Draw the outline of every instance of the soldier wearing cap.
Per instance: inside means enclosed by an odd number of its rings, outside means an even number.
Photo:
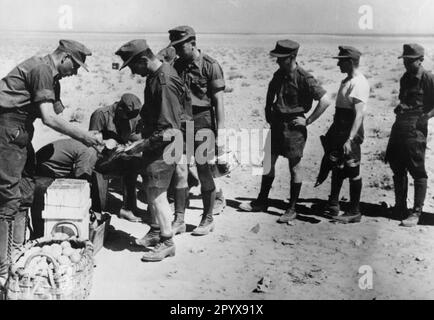
[[[23,199],[30,198],[29,194],[34,194],[32,188],[23,188],[24,184],[32,184],[31,173],[29,179],[23,180],[23,173],[27,159],[29,164],[33,163],[30,158],[33,153],[31,142],[34,130],[33,123],[36,118],[41,118],[44,124],[61,133],[65,134],[90,146],[102,143],[100,139],[90,132],[84,131],[72,125],[56,115],[64,110],[60,98],[60,87],[59,80],[65,77],[76,75],[81,66],[87,70],[85,59],[92,53],[82,44],[72,40],[60,40],[58,48],[53,52],[43,57],[35,56],[22,62],[0,81],[0,208],[0,287],[6,276],[8,266],[10,262],[12,247],[18,245],[14,240],[14,234],[21,233],[25,219],[16,218],[26,213],[31,201],[24,203]],[[23,195],[24,189],[28,194]]]
[[[422,65],[424,58],[424,48],[417,44],[404,44],[403,49],[403,54],[398,58],[402,58],[406,71],[400,80],[399,104],[395,109],[396,119],[391,131],[385,159],[389,163],[394,175],[395,203],[395,214],[402,219],[402,225],[409,227],[416,225],[422,212],[427,189],[427,173],[425,169],[425,154],[427,139],[428,121],[434,114],[434,77],[432,73],[424,69]],[[414,178],[414,207],[410,214],[407,211],[407,201],[408,184],[407,171]]]
[[[122,95],[120,100],[110,105],[99,108],[94,111],[91,116],[89,126],[89,130],[95,130],[102,133],[104,139],[114,138],[118,143],[123,145],[137,141],[141,139],[142,125],[142,121],[139,115],[140,110],[142,106],[140,99],[133,94],[126,93]],[[129,161],[119,159],[116,162],[117,171],[123,176],[123,205],[119,213],[120,217],[133,222],[139,222],[142,220],[133,213],[136,209],[136,189],[137,173],[130,169],[134,168]]]
[[[265,110],[266,119],[271,127],[271,169],[269,173],[262,176],[261,187],[258,198],[250,203],[244,203],[240,205],[240,209],[246,211],[266,211],[268,206],[268,197],[275,175],[275,164],[279,155],[283,156],[288,159],[291,176],[290,200],[287,210],[279,219],[278,223],[285,223],[296,218],[297,214],[295,208],[300,192],[302,184],[302,172],[301,161],[307,136],[307,126],[313,123],[326,109],[330,103],[326,92],[312,75],[300,67],[296,62],[299,46],[297,42],[289,40],[281,40],[276,43],[275,49],[270,52],[271,56],[276,57],[279,68],[274,74],[268,88]],[[319,101],[315,109],[307,119],[305,114],[311,110],[313,100]]]
[[[195,136],[198,131],[211,130],[217,137],[217,131],[224,128],[224,112],[223,95],[225,84],[223,72],[221,67],[218,62],[197,48],[196,43],[196,34],[193,28],[189,26],[179,26],[168,31],[169,33],[170,46],[175,48],[178,58],[173,65],[190,90],[192,102]],[[214,230],[214,223],[213,214],[221,213],[226,204],[220,187],[218,194],[211,168],[207,161],[196,161],[196,165],[201,186],[201,192],[204,209],[199,226],[191,233],[198,236],[205,235]],[[176,216],[174,223],[175,227],[184,225],[183,216]],[[215,152],[214,145],[208,147],[206,157]],[[202,141],[195,141],[195,151],[202,143]]]
[[[333,58],[338,59],[338,65],[341,72],[347,74],[346,78],[342,81],[336,99],[336,111],[334,116],[334,120],[324,139],[325,151],[324,159],[329,163],[332,170],[331,189],[331,194],[329,198],[328,209],[327,215],[338,222],[347,223],[360,221],[361,215],[359,206],[362,186],[362,179],[360,173],[361,149],[361,145],[364,139],[364,132],[363,121],[370,93],[370,89],[368,81],[360,71],[359,66],[361,52],[355,48],[350,46],[339,46],[339,55]],[[349,210],[340,216],[339,196],[343,181],[347,178],[349,179],[350,191],[350,206]]]
[[[142,152],[144,165],[143,173],[146,179],[148,204],[151,208],[151,212],[158,222],[158,226],[151,226],[151,229],[139,243],[145,243],[150,246],[154,244],[154,249],[143,254],[142,261],[160,261],[167,257],[175,255],[175,245],[173,239],[173,233],[170,219],[171,211],[167,198],[167,191],[176,167],[176,163],[169,163],[164,160],[168,151],[176,141],[172,142],[168,137],[172,136],[181,130],[181,122],[184,111],[184,103],[188,94],[181,79],[173,68],[169,64],[162,62],[157,58],[144,40],[132,40],[121,47],[116,53],[124,62],[121,69],[128,66],[133,74],[137,74],[146,78],[146,85],[144,97],[145,102],[140,114],[144,122],[143,138],[134,144],[134,146],[125,153],[133,155]],[[188,183],[185,181],[185,189]]]

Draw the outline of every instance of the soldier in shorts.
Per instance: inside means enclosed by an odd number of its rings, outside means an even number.
[[[174,47],[179,58],[175,60],[174,67],[189,89],[191,94],[195,136],[197,132],[211,130],[216,138],[218,129],[224,129],[224,116],[223,93],[225,87],[225,83],[222,69],[216,60],[199,50],[196,45],[196,34],[193,28],[189,26],[179,26],[169,30],[170,45]],[[199,236],[205,235],[214,230],[214,221],[213,216],[216,202],[220,203],[218,211],[219,213],[225,205],[225,201],[221,191],[217,189],[210,166],[207,162],[203,163],[196,160],[196,165],[201,186],[201,192],[204,209],[201,221],[199,225],[191,234]],[[214,146],[209,146],[207,156],[215,151]],[[195,152],[202,142],[203,141],[195,141]],[[181,224],[184,222],[175,220],[174,224]]]
[[[171,210],[167,198],[167,191],[176,168],[176,163],[168,163],[167,158],[168,147],[173,145],[176,141],[167,140],[181,130],[181,121],[184,113],[185,87],[175,70],[168,64],[159,60],[152,51],[145,40],[132,40],[121,47],[116,53],[124,62],[121,68],[129,67],[132,73],[146,78],[146,84],[144,98],[145,102],[140,113],[144,123],[143,139],[138,141],[125,154],[133,155],[143,152],[143,174],[146,180],[148,203],[161,231],[157,232],[155,227],[151,234],[156,240],[156,245],[152,250],[144,253],[141,261],[160,261],[169,256],[175,256],[175,244],[173,240],[173,233],[171,223]]]
[[[307,136],[307,126],[313,123],[326,109],[331,104],[325,91],[313,76],[299,66],[296,61],[299,46],[297,42],[289,40],[281,40],[276,43],[275,49],[270,52],[271,56],[276,57],[279,68],[274,74],[268,88],[265,111],[267,121],[271,127],[271,168],[270,172],[262,176],[261,187],[258,198],[250,203],[242,203],[239,208],[244,211],[266,211],[268,206],[268,197],[275,175],[275,164],[279,155],[283,156],[288,159],[291,176],[290,201],[287,210],[279,219],[278,223],[286,223],[296,218],[297,214],[295,209],[302,185],[302,170],[301,161]],[[305,115],[312,107],[313,100],[319,101],[315,109],[310,116],[306,119]]]
[[[338,222],[347,223],[360,221],[361,215],[359,206],[362,186],[362,179],[360,173],[361,149],[361,145],[364,139],[364,133],[363,120],[370,93],[370,89],[368,81],[358,69],[361,53],[356,48],[348,46],[339,46],[339,55],[333,58],[338,59],[338,65],[342,73],[346,73],[347,77],[342,81],[337,95],[336,104],[336,111],[333,123],[325,136],[326,154],[327,159],[331,164],[332,169],[331,192],[329,199],[327,215]],[[342,215],[340,215],[339,196],[343,180],[349,178],[350,190],[350,209]]]

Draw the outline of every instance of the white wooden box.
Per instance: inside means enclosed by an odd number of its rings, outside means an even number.
[[[80,208],[63,207],[55,206],[46,206],[45,209],[42,213],[42,217],[44,220],[44,236],[51,236],[54,227],[60,222],[71,223],[75,225],[79,231],[80,238],[85,240],[89,239],[89,220],[90,216],[89,211],[91,207],[91,201],[89,198],[87,206]],[[66,233],[72,235],[68,230],[72,230],[74,235],[76,233],[74,226],[68,226],[68,224],[63,225],[58,228],[57,227],[55,232],[61,232]]]
[[[90,187],[88,182],[84,180],[70,179],[56,179],[47,190],[45,197],[45,206],[41,216],[44,220],[44,236],[51,236],[54,227],[60,222],[69,222],[74,224],[78,228],[81,239],[89,239],[89,211],[91,207],[90,191]],[[57,229],[56,227],[56,232],[62,232],[70,234],[77,234],[72,225],[65,224]]]

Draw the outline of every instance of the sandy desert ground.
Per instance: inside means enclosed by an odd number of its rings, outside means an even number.
[[[143,236],[148,227],[144,224],[132,224],[114,216],[120,205],[119,194],[113,192],[111,202],[112,228],[105,246],[97,255],[91,299],[393,299],[434,299],[434,239],[433,235],[434,215],[434,122],[431,121],[426,162],[429,176],[429,189],[421,225],[411,229],[399,228],[399,221],[393,220],[385,205],[393,205],[392,172],[382,161],[391,126],[394,120],[393,108],[397,103],[400,76],[405,70],[398,58],[404,42],[418,42],[426,47],[425,68],[433,70],[434,42],[427,38],[415,39],[376,37],[250,35],[199,35],[198,46],[219,61],[224,69],[227,84],[225,103],[228,128],[267,128],[263,112],[267,84],[278,65],[267,55],[277,39],[289,37],[301,43],[298,62],[316,77],[334,98],[343,77],[332,57],[340,44],[354,45],[363,52],[362,68],[371,85],[371,98],[365,122],[366,138],[363,147],[363,165],[364,187],[362,197],[364,216],[361,223],[349,225],[332,224],[317,208],[327,199],[330,186],[329,179],[317,189],[313,187],[322,155],[319,136],[325,133],[331,122],[335,107],[330,107],[316,123],[309,127],[309,136],[304,159],[306,177],[298,207],[300,214],[294,225],[278,225],[276,221],[289,195],[289,171],[284,158],[278,160],[277,175],[271,194],[274,204],[267,213],[243,213],[236,209],[240,202],[253,199],[258,193],[260,177],[251,175],[251,165],[242,165],[229,176],[221,179],[228,204],[224,214],[216,217],[217,230],[209,236],[197,238],[187,233],[176,237],[177,252],[175,257],[159,263],[141,263],[142,251],[130,244],[134,238]],[[114,102],[125,92],[133,92],[143,99],[144,79],[131,76],[129,70],[111,70],[111,63],[118,60],[113,54],[120,45],[131,39],[145,37],[156,51],[167,44],[166,35],[120,34],[23,34],[1,33],[0,38],[0,76],[4,75],[17,63],[35,54],[45,54],[56,47],[58,39],[68,37],[84,42],[95,53],[87,60],[92,72],[80,71],[78,77],[62,80],[62,98],[67,108],[62,117],[86,129],[90,115],[96,108]],[[33,143],[36,149],[61,136],[38,122]],[[202,205],[196,188],[186,217],[190,230],[199,223]],[[359,266],[370,265],[373,271],[373,290],[359,289]],[[265,293],[253,292],[259,280],[264,277],[272,282]],[[348,199],[348,185],[344,184],[342,199]],[[410,187],[409,206],[412,206],[412,191]],[[142,203],[138,203],[143,210],[147,207]]]

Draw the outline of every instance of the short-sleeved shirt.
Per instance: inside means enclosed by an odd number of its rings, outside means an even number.
[[[399,92],[400,107],[402,111],[415,111],[428,112],[434,108],[434,75],[430,72],[425,70],[421,67],[416,75],[406,72],[400,80],[400,94]]]
[[[0,112],[5,109],[14,109],[16,112],[28,115],[32,119],[40,117],[39,104],[46,102],[60,102],[60,86],[58,72],[50,55],[42,57],[33,57],[24,61],[14,68],[10,73],[0,80]]]
[[[298,66],[290,76],[280,69],[274,73],[273,77],[269,84],[267,95],[267,106],[272,106],[274,111],[284,114],[307,113],[312,107],[313,100],[320,100],[326,91],[310,73]]]
[[[148,75],[144,94],[144,104],[141,110],[140,114],[144,123],[142,135],[145,139],[150,139],[151,144],[158,145],[162,144],[164,132],[169,129],[181,129],[181,121],[184,117],[183,104],[186,93],[184,84],[182,80],[178,75],[175,69],[167,63],[162,63],[161,67],[152,74]]]
[[[112,138],[116,140],[120,143],[125,143],[135,141],[141,139],[141,132],[143,129],[143,122],[138,114],[136,117],[129,120],[123,119],[119,119],[116,117],[116,113],[118,102],[111,105],[99,108],[92,113],[89,125],[89,130],[95,130],[103,133],[104,138]]]
[[[336,108],[355,110],[355,99],[356,99],[366,104],[368,101],[370,93],[370,88],[369,84],[367,80],[363,74],[359,73],[359,74],[353,77],[348,77],[342,81],[337,95],[336,102]]]
[[[83,143],[73,139],[61,139],[46,145],[36,152],[36,175],[57,178],[86,178],[90,177],[95,166],[98,157],[98,153],[94,148],[85,146]]]
[[[189,89],[191,94],[192,106],[195,107],[205,107],[207,108],[212,107],[211,96],[214,93],[225,89],[225,83],[223,71],[221,67],[217,61],[199,50],[199,57],[188,63],[178,58],[174,63],[174,67]]]

